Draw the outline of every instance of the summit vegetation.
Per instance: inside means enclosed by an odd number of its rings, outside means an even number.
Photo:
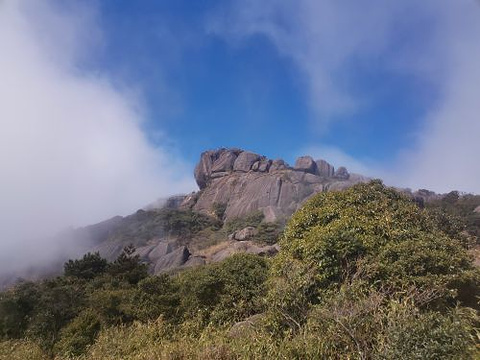
[[[220,262],[196,267],[170,274],[150,275],[133,247],[126,247],[116,260],[109,262],[96,253],[88,253],[83,258],[66,262],[62,276],[39,282],[21,282],[0,294],[0,359],[83,359],[371,359],[476,359],[480,358],[479,317],[480,273],[473,263],[472,250],[476,245],[476,219],[470,210],[473,205],[459,197],[431,203],[421,208],[410,198],[376,181],[365,184],[358,184],[344,191],[320,193],[312,197],[288,222],[281,236],[279,253],[271,259],[251,254],[236,254]],[[229,222],[232,230],[245,225]],[[263,229],[267,234],[278,229]]]

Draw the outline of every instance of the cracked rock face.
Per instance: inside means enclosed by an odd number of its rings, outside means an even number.
[[[300,207],[307,198],[318,192],[330,190],[343,189],[362,181],[370,180],[361,176],[350,176],[346,168],[341,167],[334,171],[334,167],[324,160],[315,160],[309,156],[303,156],[297,159],[294,167],[290,167],[283,159],[271,160],[261,155],[239,149],[221,149],[203,152],[195,169],[195,179],[201,191],[197,193],[194,202],[184,203],[182,207],[209,214],[213,213],[214,204],[225,204],[226,208],[224,216],[226,220],[247,215],[258,210],[264,213],[266,221],[275,221],[289,216]]]

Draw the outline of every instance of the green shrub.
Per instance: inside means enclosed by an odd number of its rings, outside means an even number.
[[[180,274],[177,280],[181,302],[181,309],[186,319],[199,316],[202,323],[206,324],[211,321],[218,324],[238,321],[263,310],[262,298],[265,293],[265,283],[267,275],[267,263],[265,259],[255,255],[245,254],[236,254],[219,263],[204,266],[186,271]]]
[[[374,358],[379,359],[431,360],[474,359],[478,353],[475,346],[475,330],[473,324],[477,321],[475,313],[466,309],[455,309],[444,314],[437,312],[421,312],[414,307],[402,306],[397,306],[389,311],[385,319],[385,329],[380,336]]]
[[[136,307],[136,318],[142,321],[155,320],[161,316],[164,320],[174,321],[174,322],[178,320],[178,316],[180,299],[177,286],[168,274],[161,274],[157,276],[149,276],[138,283],[138,292],[135,299]]]
[[[238,230],[240,230],[250,226],[255,228],[259,226],[262,221],[263,221],[264,217],[263,213],[260,211],[255,211],[243,217],[235,218],[227,221],[224,225],[224,230],[228,235]]]
[[[214,215],[220,220],[223,220],[227,205],[226,203],[217,203],[215,202],[212,207]]]
[[[413,287],[420,291],[432,289],[438,292],[437,304],[448,302],[454,304],[458,299],[457,294],[467,288],[474,290],[469,296],[473,300],[478,293],[479,277],[466,250],[460,234],[447,234],[442,231],[434,217],[407,198],[393,189],[387,188],[378,180],[367,184],[360,184],[341,192],[321,193],[310,199],[303,208],[293,215],[284,232],[279,255],[273,259],[268,300],[278,325],[297,330],[305,321],[312,305],[320,304],[342,285],[361,282],[374,289],[379,289],[387,285],[391,294]]]
[[[6,291],[0,293],[0,338],[22,338],[36,309],[39,299],[39,286],[32,282],[23,282]]]
[[[55,353],[68,357],[74,356],[78,356],[84,353],[88,346],[90,346],[94,341],[101,328],[101,324],[98,315],[90,309],[87,309],[70,322],[69,324],[62,329],[59,340],[55,345]]]
[[[255,241],[259,243],[268,245],[272,245],[278,242],[280,236],[283,230],[282,224],[277,222],[262,222],[257,226],[258,233],[255,237]]]

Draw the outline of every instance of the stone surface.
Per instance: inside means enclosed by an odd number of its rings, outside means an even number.
[[[256,161],[260,160],[260,156],[257,154],[250,152],[244,151],[239,154],[235,161],[233,168],[234,171],[246,172],[250,171],[253,165]]]
[[[172,251],[172,246],[170,243],[166,242],[160,242],[149,252],[148,256],[149,260],[154,262],[160,258],[166,255]]]
[[[307,173],[316,174],[317,172],[317,165],[313,158],[309,156],[303,156],[298,158],[297,157],[294,168],[296,170],[302,171]]]
[[[263,256],[272,256],[279,252],[279,247],[277,244],[273,245],[261,246],[251,241],[230,241],[226,246],[213,253],[210,257],[210,262],[217,262],[221,261],[234,254],[239,253],[246,253],[255,254]]]
[[[219,172],[228,172],[233,170],[234,163],[237,158],[237,156],[236,152],[232,151],[225,151],[219,155],[212,165],[212,170],[211,168],[212,173]]]
[[[332,190],[341,190],[360,182],[368,181],[368,179],[359,175],[352,178],[345,167],[340,167],[335,173],[333,166],[323,160],[314,161],[309,155],[298,158],[294,168],[289,167],[285,161],[278,159],[273,161],[254,153],[235,149],[220,149],[204,152],[201,157],[195,171],[195,176],[201,190],[197,197],[187,196],[184,201],[182,207],[208,214],[212,213],[212,206],[216,203],[226,204],[225,220],[244,216],[255,211],[263,211],[266,221],[276,221],[287,218],[303,204],[306,199],[318,192]],[[235,158],[232,170],[224,171],[230,168],[233,158]],[[215,173],[212,169],[220,171]]]
[[[183,266],[184,267],[192,267],[204,265],[206,264],[206,262],[205,258],[200,256],[196,256],[192,255],[193,256],[190,256]]]
[[[321,159],[320,159],[316,161],[317,169],[317,173],[319,176],[328,177],[333,177],[334,175],[334,167],[326,161]]]
[[[271,172],[279,170],[284,170],[288,168],[288,165],[284,160],[280,159],[275,159],[277,160],[273,160],[270,166],[269,171]]]
[[[334,174],[334,177],[341,180],[348,180],[350,176],[349,173],[346,168],[342,166],[337,169]]]
[[[250,239],[257,235],[258,233],[257,229],[253,227],[250,226],[243,229],[236,231],[228,237],[233,240],[242,241]]]
[[[258,169],[259,172],[268,172],[270,167],[273,161],[264,159],[265,160],[260,161],[260,163]]]
[[[155,261],[153,263],[154,269],[154,273],[157,274],[171,270],[180,267],[186,263],[190,256],[190,252],[186,246],[181,246],[175,250],[166,254],[166,255],[160,257]]]

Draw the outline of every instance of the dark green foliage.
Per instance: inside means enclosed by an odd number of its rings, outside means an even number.
[[[255,255],[239,254],[230,257],[220,263],[210,265],[190,270],[180,274],[178,280],[181,303],[181,308],[185,318],[200,316],[203,323],[213,322],[220,323],[238,321],[263,310],[262,299],[265,292],[265,282],[267,275],[267,265],[266,260]]]
[[[70,276],[82,279],[89,280],[104,273],[107,268],[107,260],[101,257],[98,252],[94,253],[95,254],[89,253],[85,254],[82,259],[76,260],[70,260],[64,264],[64,272],[65,276]]]
[[[129,324],[136,320],[137,303],[135,301],[137,293],[135,288],[124,285],[118,288],[106,288],[97,290],[91,293],[89,299],[89,306],[98,316],[101,321],[101,323],[107,326],[116,325]]]
[[[220,220],[223,220],[224,215],[226,210],[227,204],[223,203],[214,203],[213,206],[212,205],[214,215]]]
[[[466,229],[469,233],[477,238],[477,242],[480,237],[480,213],[474,211],[480,204],[480,195],[474,195],[470,194],[460,195],[457,191],[453,191],[439,199],[429,201],[425,204],[426,208],[435,210],[441,214],[447,214],[456,218],[460,225]]]
[[[38,285],[31,282],[22,282],[11,289],[5,292],[0,293],[0,337],[5,338],[18,338],[22,337],[28,326],[29,320],[37,307],[38,300]]]
[[[221,221],[212,217],[188,210],[162,209],[148,211],[140,210],[134,214],[124,218],[121,222],[108,237],[108,241],[112,241],[122,243],[130,243],[134,242],[134,245],[139,246],[144,244],[151,238],[169,235],[188,237],[202,230],[210,227],[218,229],[221,227]]]
[[[386,188],[379,180],[366,184],[360,184],[342,192],[321,193],[312,198],[290,220],[281,243],[281,253],[273,260],[270,299],[272,307],[277,309],[277,319],[282,323],[294,328],[303,323],[307,317],[310,306],[320,303],[343,284],[353,282],[378,289],[386,285],[394,294],[412,286],[420,290],[433,289],[438,292],[438,298],[453,304],[457,301],[456,294],[466,287],[474,290],[470,297],[474,298],[478,292],[479,277],[466,250],[460,234],[447,234],[438,226],[438,222],[426,211],[420,209],[409,199],[392,189]]]
[[[124,248],[122,252],[114,262],[109,265],[107,270],[108,274],[116,278],[126,282],[130,284],[137,284],[141,280],[148,276],[148,265],[141,262],[139,255],[135,255],[135,248],[132,244]]]
[[[101,328],[101,324],[96,313],[89,309],[86,309],[60,331],[60,340],[55,345],[55,353],[70,357],[73,356],[78,356],[84,353],[87,347],[93,343]]]
[[[283,228],[282,224],[275,222],[262,222],[257,226],[258,233],[255,237],[255,241],[262,244],[271,245],[277,243],[282,232]]]
[[[168,321],[177,321],[178,317],[180,298],[178,291],[178,287],[171,277],[165,274],[162,274],[157,276],[150,276],[139,282],[137,296],[135,300],[137,306],[136,311],[136,317],[143,321],[154,320],[160,317]]]
[[[59,278],[42,282],[37,291],[35,302],[35,307],[31,313],[26,334],[30,337],[37,339],[41,347],[49,353],[58,339],[61,329],[77,315],[85,304],[86,296],[83,284],[65,277],[59,277]]]
[[[224,229],[227,234],[231,234],[235,231],[251,226],[252,227],[258,227],[265,217],[261,211],[256,211],[244,217],[237,218],[229,220],[224,224]]]

